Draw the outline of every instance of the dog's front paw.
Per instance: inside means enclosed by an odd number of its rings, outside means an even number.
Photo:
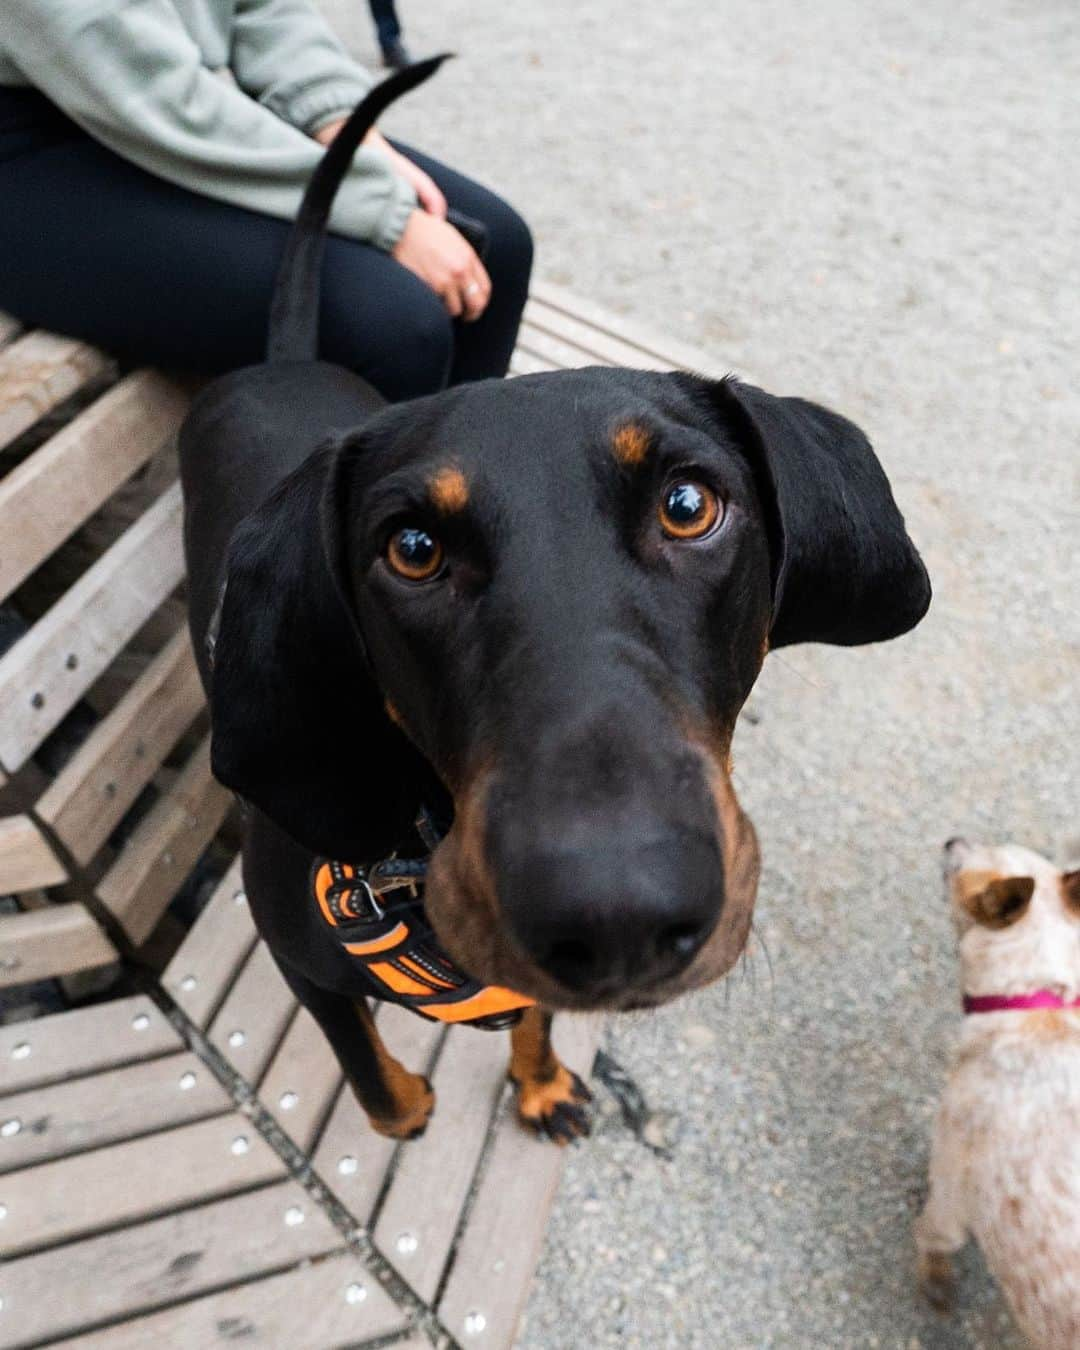
[[[434,1111],[436,1097],[430,1081],[422,1075],[403,1072],[393,1085],[396,1110],[393,1115],[377,1115],[369,1112],[368,1119],[373,1129],[378,1133],[397,1140],[414,1140],[423,1134]]]
[[[918,1266],[918,1278],[920,1288],[924,1296],[933,1307],[940,1312],[948,1312],[952,1307],[955,1296],[955,1278],[952,1261],[949,1255],[943,1252],[928,1251],[919,1253]]]
[[[590,1120],[586,1105],[592,1098],[592,1094],[577,1074],[560,1064],[555,1074],[548,1082],[535,1079],[520,1081],[515,1079],[518,1091],[518,1115],[523,1125],[560,1145],[564,1145],[590,1133]]]

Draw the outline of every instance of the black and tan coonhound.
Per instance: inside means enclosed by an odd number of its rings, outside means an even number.
[[[329,204],[356,145],[382,107],[432,72],[435,60],[395,76],[369,95],[331,147],[312,181],[286,253],[271,316],[270,360],[219,378],[199,395],[181,435],[192,634],[211,704],[214,773],[248,805],[245,880],[257,925],[290,985],[322,1026],[374,1127],[398,1138],[418,1133],[434,1106],[429,1084],[397,1063],[379,1041],[367,999],[395,995],[441,1020],[468,1020],[461,1007],[514,1009],[511,1064],[523,1119],[561,1140],[585,1130],[584,1089],[550,1049],[551,1010],[649,1007],[724,975],[743,951],[760,871],[755,833],[732,791],[728,752],[736,719],[769,649],[798,642],[873,643],[909,631],[928,609],[930,584],[870,444],[856,426],[825,408],[731,380],[600,367],[482,382],[392,407],[354,373],[315,359],[319,262]],[[445,832],[430,858],[422,898],[402,924],[387,897],[363,881],[373,863],[423,849],[414,833],[419,811]]]

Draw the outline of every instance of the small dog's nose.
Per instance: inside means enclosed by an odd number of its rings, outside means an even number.
[[[537,852],[510,868],[502,898],[518,939],[538,965],[567,988],[579,993],[605,998],[676,975],[690,963],[715,927],[723,902],[722,866],[715,844],[699,836],[676,833],[648,845],[631,845],[621,851],[608,847],[568,852]]]

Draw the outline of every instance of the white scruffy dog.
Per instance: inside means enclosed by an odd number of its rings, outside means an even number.
[[[959,939],[966,1016],[951,1075],[938,1114],[932,1152],[929,1200],[916,1225],[920,1281],[928,1297],[940,1308],[950,1301],[952,1281],[950,1255],[975,1236],[1025,1335],[1041,1350],[1080,1350],[1080,871],[1061,872],[1035,852],[1016,846],[987,847],[953,839],[945,848],[946,881]]]

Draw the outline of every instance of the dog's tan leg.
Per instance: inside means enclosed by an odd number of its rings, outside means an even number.
[[[367,1003],[354,1004],[356,1015],[361,1025],[361,1035],[366,1038],[373,1060],[373,1071],[350,1077],[352,1087],[374,1130],[381,1134],[398,1139],[413,1139],[423,1133],[434,1109],[435,1096],[428,1078],[406,1069],[388,1050],[382,1040]]]
[[[285,963],[278,961],[279,968],[294,993],[323,1030],[356,1097],[376,1132],[398,1139],[410,1139],[422,1134],[433,1111],[435,1099],[430,1083],[424,1076],[407,1071],[384,1045],[368,1005],[364,1000],[356,1001],[318,986]]]
[[[552,1014],[539,1008],[529,1008],[511,1032],[512,1051],[509,1073],[518,1089],[518,1115],[524,1125],[562,1145],[590,1132],[589,1120],[584,1104],[591,1099],[591,1093],[579,1077],[560,1062],[551,1044]]]
[[[930,1168],[930,1191],[924,1210],[915,1223],[915,1238],[918,1255],[918,1279],[923,1294],[935,1308],[945,1312],[951,1307],[955,1290],[951,1255],[964,1247],[968,1234],[963,1201],[962,1160],[958,1155],[958,1145],[947,1125],[943,1106],[936,1122]]]

